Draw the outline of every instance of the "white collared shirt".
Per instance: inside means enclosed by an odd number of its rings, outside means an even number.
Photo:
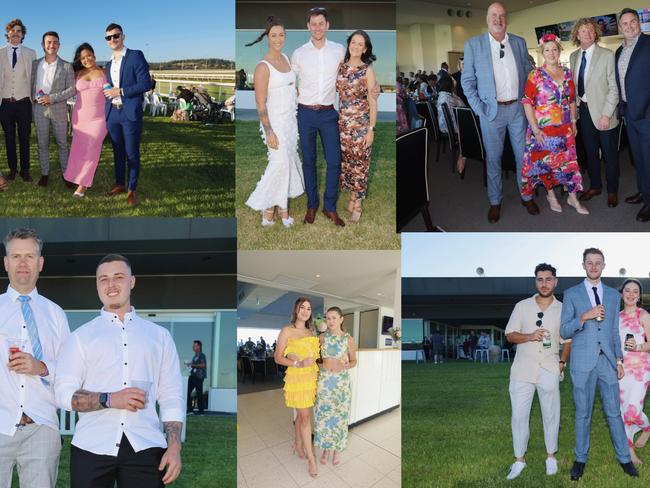
[[[52,63],[48,63],[44,57],[40,62],[37,71],[35,92],[38,93],[39,90],[41,90],[46,94],[50,94],[58,60],[58,56]]]
[[[584,74],[584,81],[585,91],[584,95],[580,99],[581,101],[587,103],[587,97],[586,88],[588,76],[589,65],[595,49],[595,43],[585,50],[585,62],[586,62]],[[578,84],[579,72],[581,67],[582,59],[582,54],[583,50],[581,48],[578,53],[578,57],[577,62],[575,66],[574,78],[574,82],[576,91],[576,97],[578,94]]]
[[[14,48],[18,48],[16,50],[17,60],[20,59],[21,53],[21,45],[15,46],[14,47],[11,43],[7,44],[7,54],[10,68],[12,65]]]
[[[32,348],[19,299],[20,293],[9,285],[6,292],[0,296],[0,434],[13,436],[23,412],[36,423],[47,426],[59,431],[59,424],[56,409],[53,386],[59,353],[70,333],[66,315],[59,306],[39,294],[36,288],[28,294],[31,298],[29,302],[36,324],[43,353],[42,360],[48,368],[49,376],[44,377],[49,383],[45,385],[39,376],[18,374],[8,369],[8,338],[19,338],[27,341],[25,352],[32,354]]]
[[[113,52],[111,58],[111,65],[110,74],[113,87],[120,88],[120,73],[122,62],[126,54],[127,48],[123,46],[123,49],[117,53]],[[112,105],[118,105],[122,104],[121,96],[120,98],[119,96],[111,100]]]
[[[497,100],[502,102],[515,100],[519,98],[519,81],[517,67],[512,48],[509,42],[509,37],[506,33],[504,40],[500,43],[490,34],[488,33],[492,58]],[[504,45],[504,57],[500,58],[501,45]]]
[[[124,409],[109,408],[80,413],[72,444],[81,449],[100,455],[117,455],[122,434],[126,436],[136,452],[153,447],[167,448],[167,444],[161,429],[161,422],[185,421],[185,411],[180,364],[175,344],[169,332],[165,328],[139,317],[133,307],[121,323],[118,316],[102,309],[100,315],[73,332],[63,348],[58,368],[55,388],[57,405],[70,411],[72,396],[77,390],[82,389],[93,392],[116,392],[132,386],[132,381],[150,381],[152,385],[145,408],[134,413]],[[160,419],[156,413],[155,401],[159,403]]]
[[[600,300],[601,304],[603,304],[603,288],[602,281],[599,280],[598,284],[594,285],[589,282],[587,278],[585,278],[584,283],[588,295],[591,303],[592,307],[596,306],[595,298],[592,287],[596,286],[598,295]]]
[[[331,105],[335,103],[336,83],[339,64],[343,61],[345,54],[345,47],[340,44],[327,40],[322,48],[316,49],[311,40],[295,50],[291,59],[291,66],[298,79],[298,103],[306,105]]]

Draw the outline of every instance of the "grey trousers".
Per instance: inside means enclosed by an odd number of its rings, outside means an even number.
[[[62,174],[67,166],[69,152],[67,136],[68,123],[67,118],[67,111],[61,116],[49,112],[47,107],[34,103],[33,106],[33,118],[36,130],[38,149],[38,153],[41,175],[49,175],[50,164],[49,163],[49,140],[50,126],[52,126],[55,138],[58,148],[59,160]]]
[[[0,488],[11,488],[13,469],[16,465],[21,488],[55,488],[58,471],[59,457],[61,449],[61,438],[58,431],[46,426],[35,424],[30,424],[18,428],[13,436],[0,434]]]

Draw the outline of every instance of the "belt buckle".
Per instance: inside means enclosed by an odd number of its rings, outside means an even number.
[[[114,104],[115,108],[118,110],[122,110],[123,106],[123,104]]]

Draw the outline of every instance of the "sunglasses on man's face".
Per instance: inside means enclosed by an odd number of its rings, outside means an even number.
[[[536,321],[536,325],[539,327],[541,327],[542,323],[542,321],[541,319],[543,318],[544,314],[543,312],[538,312],[537,315],[537,317],[540,319]]]
[[[117,40],[121,38],[122,33],[116,33],[114,34],[105,36],[105,40],[108,41],[113,40]]]
[[[505,55],[505,45],[500,43],[500,47],[499,58],[502,59]]]

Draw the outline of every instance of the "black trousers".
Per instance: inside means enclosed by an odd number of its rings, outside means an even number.
[[[586,103],[581,103],[579,109],[579,130],[581,134],[587,157],[588,165],[588,171],[590,182],[590,189],[598,190],[602,188],[601,168],[600,163],[599,148],[605,163],[605,172],[608,193],[617,193],[619,185],[619,167],[617,141],[618,128],[602,131],[598,130],[593,122]]]
[[[116,481],[118,488],[164,488],[163,481],[164,471],[159,471],[158,467],[165,450],[161,448],[149,448],[136,453],[133,449],[125,435],[123,435],[117,457],[111,456],[94,454],[72,445],[70,455],[70,466],[71,488],[114,488]]]
[[[203,398],[203,380],[189,375],[188,380],[187,403],[187,412],[193,411],[191,399],[191,394],[193,390],[196,390],[198,408],[200,413],[204,411]]]
[[[13,102],[3,102],[0,106],[0,123],[4,131],[8,165],[10,170],[17,170],[16,137],[16,127],[18,134],[18,141],[20,145],[20,170],[21,174],[29,172],[30,164],[30,139],[32,116],[32,106],[31,102],[29,99]]]

